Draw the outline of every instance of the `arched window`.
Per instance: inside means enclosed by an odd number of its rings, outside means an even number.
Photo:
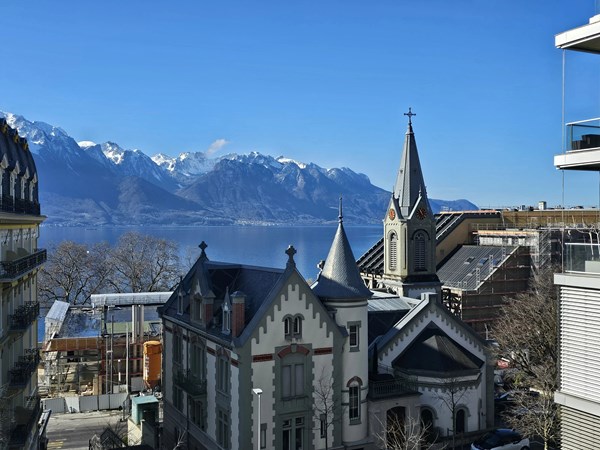
[[[421,411],[420,418],[421,426],[425,432],[426,433],[431,433],[433,429],[434,423],[434,415],[432,411],[428,408],[423,408]]]
[[[455,433],[465,433],[466,431],[466,417],[467,417],[465,409],[460,408],[457,412],[456,410],[455,421],[455,428],[454,426]]]
[[[417,232],[414,239],[415,259],[415,271],[423,271],[427,270],[427,241],[425,233],[421,232]]]
[[[284,318],[284,333],[285,337],[291,337],[292,329],[292,317],[291,317],[287,316],[289,317]]]
[[[397,270],[397,242],[398,240],[396,232],[392,232],[389,239],[389,269],[393,271]]]
[[[302,333],[302,319],[299,315],[294,317],[293,328],[293,332],[295,337],[301,337]]]
[[[359,423],[361,415],[360,416],[361,408],[361,387],[359,383],[355,381],[350,385],[349,390],[349,417],[350,423]]]

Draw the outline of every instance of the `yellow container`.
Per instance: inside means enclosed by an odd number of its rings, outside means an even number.
[[[159,382],[161,378],[162,348],[162,344],[158,341],[146,341],[143,346],[143,354],[144,362],[143,379],[146,385],[150,388],[154,388]]]

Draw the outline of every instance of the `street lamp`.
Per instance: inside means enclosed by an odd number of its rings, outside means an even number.
[[[258,388],[253,388],[252,392],[257,395],[258,400],[258,404],[257,437],[257,450],[260,450],[260,443],[261,421],[261,399],[262,389]]]

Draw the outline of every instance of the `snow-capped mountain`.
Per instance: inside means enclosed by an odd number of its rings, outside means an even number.
[[[137,176],[149,182],[157,185],[169,191],[173,191],[176,187],[176,184],[168,172],[160,166],[159,166],[148,156],[139,149],[128,150],[124,149],[114,142],[107,142],[100,144],[96,144],[90,141],[83,141],[78,144],[82,149],[99,162],[113,170],[115,174],[126,176]]]
[[[172,225],[254,223],[319,223],[336,220],[339,193],[344,195],[344,214],[351,223],[380,223],[390,193],[371,184],[367,176],[345,168],[323,168],[313,163],[305,163],[283,156],[277,158],[257,152],[245,154],[230,154],[215,158],[204,152],[186,152],[174,158],[160,153],[151,158],[140,150],[128,150],[111,141],[100,144],[89,141],[77,142],[62,129],[43,122],[31,122],[21,116],[0,112],[28,141],[34,155],[40,181],[40,199],[43,214],[48,215],[47,224],[96,225],[166,224]],[[449,202],[435,201],[440,208]]]
[[[185,152],[176,157],[170,157],[161,153],[157,154],[152,157],[153,162],[168,172],[180,183],[184,185],[189,183],[193,177],[204,174],[212,170],[217,161],[208,157],[202,152]]]

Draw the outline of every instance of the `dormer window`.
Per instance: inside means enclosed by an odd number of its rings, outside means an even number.
[[[183,293],[181,289],[181,287],[178,292],[177,305],[177,313],[181,315],[182,313],[183,315]]]
[[[222,316],[222,332],[226,334],[229,334],[231,329],[231,312],[228,303],[224,303],[223,307]]]
[[[203,311],[202,298],[201,296],[196,294],[193,298],[192,303],[192,320],[193,320],[197,322],[202,322],[203,320]]]

